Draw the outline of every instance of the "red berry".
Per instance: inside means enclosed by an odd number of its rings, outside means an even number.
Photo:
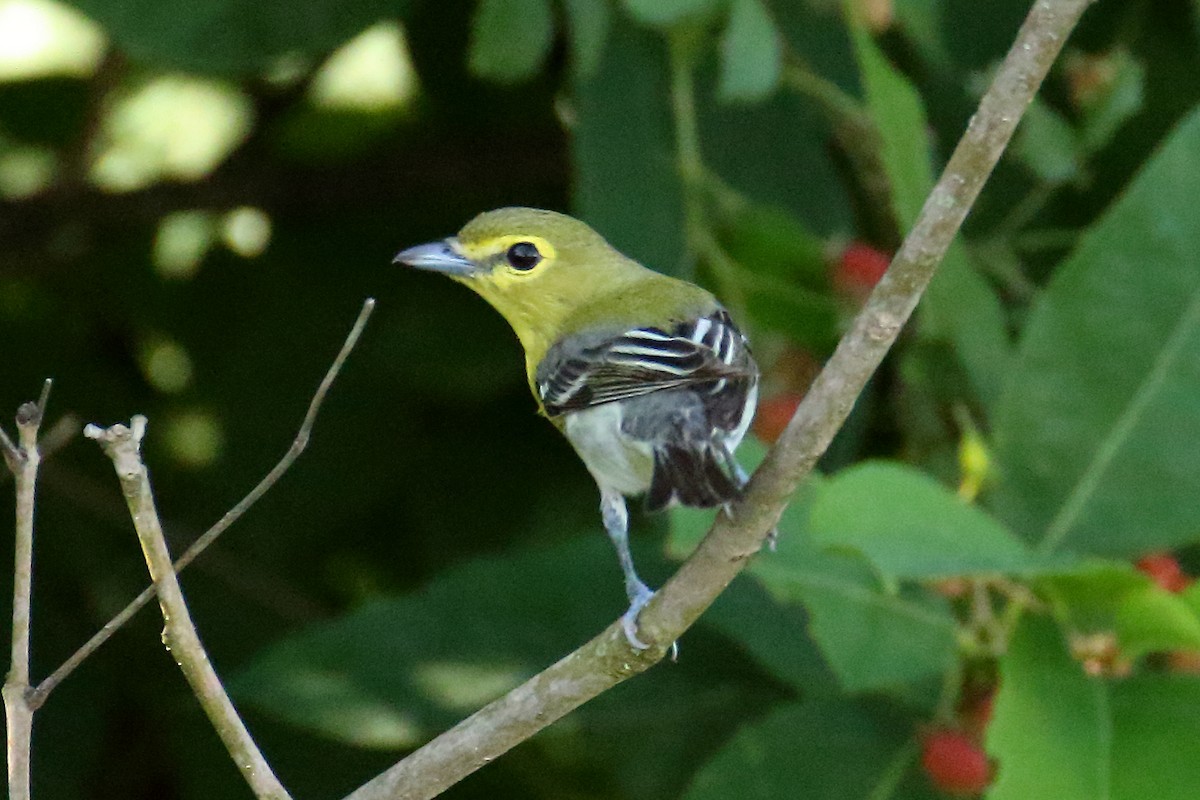
[[[1169,592],[1178,593],[1184,591],[1192,582],[1192,578],[1184,573],[1179,563],[1171,554],[1164,552],[1150,553],[1137,561],[1136,565],[1138,569],[1148,576],[1163,589]]]
[[[762,441],[767,444],[773,444],[787,426],[804,395],[797,393],[784,393],[765,400],[759,403],[752,427],[754,433]]]
[[[929,734],[924,740],[921,758],[922,765],[934,786],[944,792],[957,797],[971,797],[979,794],[990,784],[992,776],[991,765],[985,752],[967,735],[958,731],[943,729]]]
[[[836,289],[843,293],[856,296],[864,294],[874,287],[889,266],[891,259],[888,255],[869,245],[859,242],[852,242],[843,251],[835,267],[833,282]]]

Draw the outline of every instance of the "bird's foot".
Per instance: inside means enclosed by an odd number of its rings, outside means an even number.
[[[655,592],[640,582],[629,590],[630,605],[627,611],[621,616],[621,624],[627,640],[631,647],[636,651],[646,650],[649,646],[637,636],[637,619],[640,612],[654,596]],[[678,643],[674,641],[671,645],[671,661],[678,661]]]
[[[621,620],[622,627],[628,642],[634,650],[639,651],[647,649],[649,645],[640,640],[637,635],[637,618],[641,611],[654,596],[654,592],[639,582],[636,586],[630,587],[629,595],[630,605],[627,611],[622,615]]]

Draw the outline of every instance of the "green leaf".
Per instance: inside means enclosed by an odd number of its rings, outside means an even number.
[[[1012,150],[1039,179],[1050,184],[1063,184],[1079,179],[1081,172],[1081,166],[1075,130],[1062,115],[1036,96],[1021,121]]]
[[[1109,143],[1119,128],[1137,114],[1142,108],[1144,101],[1145,67],[1125,50],[1117,50],[1104,57],[1102,69],[1112,72],[1112,78],[1102,96],[1085,105],[1080,127],[1081,143],[1086,152],[1094,153]]]
[[[609,623],[624,609],[615,557],[600,532],[552,548],[471,562],[444,574],[413,597],[373,601],[339,620],[318,624],[267,649],[230,684],[236,694],[279,719],[361,746],[410,747],[523,681]]]
[[[1175,677],[1147,675],[1113,685],[1110,705],[1114,720],[1112,747],[1114,770],[1112,785],[1114,800],[1192,800],[1200,783],[1200,716],[1195,712],[1200,706],[1200,681],[1190,677]]]
[[[1001,396],[1003,383],[1012,362],[1011,346],[1006,329],[1005,313],[995,290],[970,263],[963,245],[957,239],[950,247],[928,288],[919,307],[923,335],[951,342],[974,391],[986,409],[994,408]]]
[[[1050,620],[1029,616],[1021,623],[1000,663],[1000,685],[987,735],[987,751],[999,761],[998,777],[988,795],[989,800],[1028,800],[1037,796],[1060,800],[1093,800],[1110,796],[1109,763],[1113,734],[1105,685],[1101,680],[1087,677],[1079,664],[1072,659],[1060,634]]]
[[[810,632],[824,654],[844,690],[853,692],[890,688],[943,674],[956,657],[956,621],[943,600],[916,591],[886,592],[859,562],[810,549],[801,557],[799,547],[783,548],[787,533],[781,529],[780,553],[766,554],[751,565],[751,572],[773,596],[782,601],[801,601],[811,616]]]
[[[777,550],[758,553],[747,570],[782,608],[771,627],[782,632],[797,621],[789,606],[802,603],[808,615],[808,634],[794,633],[815,640],[841,686],[849,692],[893,687],[942,674],[954,661],[956,650],[956,621],[943,601],[919,591],[888,592],[880,588],[878,579],[858,560],[823,552],[812,545],[807,528],[810,504],[825,480],[814,474],[801,488],[777,524]],[[759,661],[785,680],[810,689],[822,681],[806,660],[789,670],[776,666],[781,653],[765,657],[759,648],[771,646],[756,632],[740,637],[735,626],[747,617],[717,613],[715,624],[728,635],[743,642]],[[711,526],[712,512],[693,509],[673,509],[668,551],[676,558],[688,555]],[[749,442],[741,448],[744,464],[753,465],[766,451],[758,442]],[[803,642],[789,642],[788,647],[802,647]]]
[[[1193,608],[1180,596],[1166,591],[1154,584],[1128,595],[1118,610],[1116,620],[1116,632],[1122,655],[1132,661],[1147,653],[1177,650],[1200,650],[1200,619]]]
[[[838,316],[836,304],[830,296],[766,275],[758,275],[747,271],[739,277],[747,311],[756,326],[785,334],[796,343],[809,348],[817,353],[831,352],[838,341]]]
[[[695,19],[708,14],[717,7],[717,0],[622,0],[622,4],[631,16],[640,23],[655,27],[669,27],[684,21]]]
[[[1060,266],[1031,315],[1015,369],[999,405],[995,428],[995,454],[1003,476],[993,498],[996,511],[1018,534],[1041,543],[1041,549],[1131,556],[1200,539],[1200,496],[1195,489],[1200,469],[1200,402],[1200,231],[1192,214],[1200,183],[1194,155],[1200,150],[1200,112],[1186,119],[1111,209],[1089,230],[1074,253]]]
[[[851,33],[859,65],[866,104],[880,136],[881,156],[890,187],[894,214],[901,225],[908,228],[914,222],[933,184],[933,176],[925,113],[919,95],[903,75],[889,63],[868,32],[859,22],[851,25]]]
[[[733,0],[728,23],[721,44],[721,68],[717,92],[718,98],[724,101],[755,101],[763,99],[773,92],[778,85],[782,69],[782,40],[762,0]]]
[[[814,544],[862,553],[881,573],[890,578],[933,578],[984,573],[1017,573],[1031,566],[1030,552],[1004,526],[978,508],[963,501],[932,478],[911,467],[891,462],[870,462],[844,470],[822,484],[813,501],[809,525]]]
[[[607,0],[566,0],[566,7],[568,18],[568,31],[571,43],[575,76],[580,79],[591,77],[599,67],[612,23],[611,11]]]
[[[832,694],[839,691],[835,679],[817,645],[808,632],[810,618],[799,602],[788,602],[772,598],[758,582],[749,578],[740,578],[721,594],[703,617],[703,624],[710,626],[741,646],[760,666],[782,682],[806,693]]]
[[[747,204],[736,209],[722,219],[718,235],[721,243],[733,260],[759,274],[784,279],[813,290],[827,292],[829,288],[828,266],[825,240],[810,229],[791,212],[778,206]]]
[[[842,699],[810,700],[781,707],[765,719],[743,729],[714,756],[696,776],[683,800],[775,800],[786,797],[832,800],[859,800],[869,797],[891,797],[888,787],[893,785],[915,754],[907,744],[908,730],[892,716],[862,703]]]
[[[953,242],[925,295],[920,308],[923,335],[952,342],[978,396],[985,406],[991,406],[999,396],[1001,381],[1008,368],[1010,353],[1003,311],[996,294],[970,264],[961,243]],[[867,104],[881,139],[881,157],[890,187],[894,214],[902,230],[913,225],[934,183],[925,112],[916,89],[887,60],[860,23],[851,26]]]
[[[623,253],[660,272],[678,275],[686,264],[681,183],[675,165],[674,129],[670,113],[670,100],[664,76],[668,69],[665,49],[660,36],[614,19],[613,31],[598,68],[588,79],[576,81],[575,104],[578,120],[573,130],[572,148],[575,173],[573,205],[578,215],[587,221]]]
[[[479,76],[502,82],[511,83],[528,79],[537,73],[545,59],[553,42],[554,32],[553,14],[548,0],[481,0],[472,22],[469,62],[470,70]]]
[[[210,0],[201,4],[184,0],[68,0],[71,4],[103,26],[119,48],[135,62],[207,73],[263,73],[285,55],[318,56],[336,47],[380,19],[406,14],[409,3],[384,0],[307,0],[299,11],[296,4],[287,0],[270,0],[248,3],[237,0]]]
[[[1067,572],[1044,576],[1038,583],[1039,591],[1049,599],[1064,622],[1073,628],[1085,632],[1107,631],[1115,629],[1117,613],[1129,597],[1151,586],[1150,579],[1127,562],[1086,560]]]
[[[1023,621],[1000,665],[1000,687],[987,737],[987,751],[999,761],[997,780],[988,794],[989,800],[1026,800],[1033,797],[1052,797],[1056,800],[1147,800],[1183,800],[1194,797],[1200,781],[1200,716],[1194,713],[1200,702],[1200,680],[1152,675],[1111,682],[1088,677],[1068,653],[1061,636],[1047,619],[1030,617]]]
[[[697,74],[697,106],[705,166],[754,203],[784,208],[820,236],[842,235],[854,226],[855,214],[844,177],[830,156],[827,144],[832,134],[829,117],[807,98],[794,91],[779,91],[755,105],[734,107],[718,101],[714,84],[702,62]],[[769,3],[776,24],[791,51],[803,54],[812,67],[829,80],[854,85],[854,71],[848,35],[836,15],[807,3]]]
[[[945,41],[948,31],[941,18],[944,13],[944,0],[906,0],[906,2],[895,4],[896,21],[906,36],[919,50],[924,58],[939,71],[947,71],[953,68],[951,55]]]
[[[1038,583],[1039,590],[1052,602],[1061,620],[1075,630],[1084,633],[1112,632],[1116,634],[1122,657],[1132,662],[1148,653],[1178,650],[1200,650],[1200,590],[1177,594],[1165,591],[1144,574],[1126,562],[1089,561],[1080,563],[1071,572],[1046,576]]]
[[[317,624],[266,649],[230,685],[239,701],[277,719],[358,747],[397,749],[416,746],[545,667],[598,632],[625,607],[612,547],[598,530],[552,547],[483,559],[448,570],[411,597],[374,601],[342,618]],[[728,640],[696,630],[683,641],[685,656],[670,669],[655,670],[593,700],[573,715],[569,724],[559,724],[539,736],[539,751],[565,770],[591,770],[614,777],[631,789],[617,794],[635,796],[634,788],[655,797],[678,796],[700,757],[780,698],[780,689],[738,662]],[[640,568],[665,567],[635,551]],[[738,679],[748,671],[756,680]]]

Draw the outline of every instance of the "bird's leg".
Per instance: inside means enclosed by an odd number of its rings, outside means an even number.
[[[626,638],[635,650],[645,650],[648,646],[637,637],[637,617],[641,609],[647,604],[654,594],[638,576],[635,570],[628,540],[628,513],[624,498],[619,492],[602,489],[601,496],[601,511],[606,531],[616,550],[624,578],[626,591],[630,606],[621,619]]]
[[[733,454],[726,449],[726,455],[733,471],[734,476],[740,488],[744,488],[749,481],[749,476]],[[778,533],[777,527],[773,527],[766,536],[766,543],[769,551],[774,553],[777,549]],[[730,520],[734,519],[732,512],[732,503],[723,504],[723,510]]]

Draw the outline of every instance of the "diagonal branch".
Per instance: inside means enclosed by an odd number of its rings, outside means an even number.
[[[227,529],[251,508],[290,468],[306,448],[318,415],[329,391],[358,340],[375,306],[375,299],[367,298],[342,347],[315,392],[297,434],[288,450],[280,460],[245,497],[186,549],[174,565],[175,571],[181,571],[205,550]],[[57,685],[103,644],[156,595],[152,586],[147,588],[98,631],[91,638],[30,693],[29,702],[33,709],[40,707]]]
[[[425,800],[433,797],[593,697],[660,660],[672,642],[696,620],[761,547],[800,482],[812,471],[911,313],[1065,41],[1091,0],[1037,0],[948,164],[886,274],[802,402],[793,419],[750,482],[746,498],[733,509],[733,516],[719,514],[707,537],[640,615],[639,634],[656,645],[638,654],[631,653],[617,624],[562,660],[452,728],[352,793],[346,800]]]
[[[154,501],[148,471],[141,458],[141,444],[146,430],[147,418],[139,415],[133,417],[130,428],[119,424],[105,429],[89,423],[83,435],[97,441],[114,464],[160,604],[164,621],[163,642],[178,664],[218,735],[257,798],[261,800],[291,800],[258,749],[220,682],[194,626],[173,566]]]

